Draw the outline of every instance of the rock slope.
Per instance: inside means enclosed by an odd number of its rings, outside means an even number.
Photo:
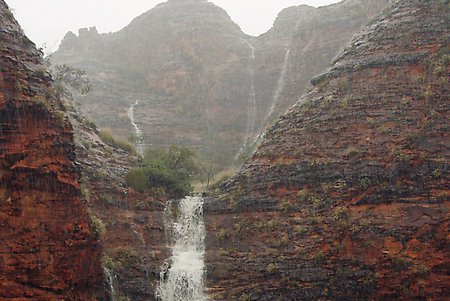
[[[450,294],[449,259],[449,215],[450,210],[449,147],[449,30],[448,23],[449,1],[405,0],[396,2],[355,37],[327,72],[313,79],[314,88],[300,99],[266,134],[261,146],[236,176],[223,185],[206,207],[208,286],[213,300],[446,300]]]
[[[102,127],[110,127],[125,138],[133,134],[133,128],[126,114],[131,105],[140,100],[135,109],[135,120],[144,134],[144,140],[147,145],[159,145],[182,144],[198,149],[205,156],[223,164],[230,164],[235,157],[245,156],[252,148],[262,130],[299,98],[309,84],[309,79],[323,70],[344,45],[369,19],[382,10],[388,1],[359,0],[345,1],[339,4],[316,9],[308,6],[292,7],[281,12],[271,30],[260,37],[246,36],[222,9],[206,1],[166,1],[133,20],[128,26],[116,33],[98,34],[95,28],[80,30],[79,36],[69,32],[52,58],[53,64],[67,64],[86,69],[94,85],[91,95],[76,98],[81,104],[81,110]]]
[[[68,109],[70,121],[74,128],[77,163],[80,169],[81,181],[82,200],[86,202],[91,212],[100,221],[104,228],[99,234],[101,243],[104,249],[102,259],[103,267],[107,276],[110,299],[142,301],[155,300],[155,292],[159,282],[159,272],[164,260],[169,257],[165,239],[164,224],[164,204],[167,198],[156,199],[145,194],[136,192],[129,187],[125,181],[125,176],[128,171],[139,164],[140,159],[117,147],[103,142],[98,135],[96,126],[86,119],[70,99],[66,99],[65,105]]]
[[[100,245],[93,235],[85,205],[81,202],[78,180],[78,174],[74,164],[75,157],[72,128],[65,116],[61,103],[54,92],[50,76],[43,66],[42,54],[37,51],[34,44],[25,36],[4,1],[0,1],[0,223],[0,300],[93,300],[102,297],[103,283],[103,276],[100,264]]]

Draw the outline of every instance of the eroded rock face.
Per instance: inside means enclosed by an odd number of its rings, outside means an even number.
[[[26,38],[4,1],[0,1],[0,201],[0,300],[94,300],[102,295],[103,279],[100,264],[100,245],[93,237],[86,209],[80,200],[77,170],[73,163],[75,159],[72,128],[66,119],[60,102],[53,91],[51,79],[42,64],[42,56],[36,49],[34,44]]]
[[[90,209],[92,215],[99,219],[104,226],[104,231],[100,236],[100,240],[103,247],[103,266],[109,279],[108,285],[110,296],[118,300],[126,298],[136,301],[141,301],[155,300],[155,293],[159,284],[161,267],[163,263],[170,255],[166,244],[164,224],[164,212],[166,197],[154,198],[147,194],[137,192],[130,188],[125,181],[126,174],[130,169],[138,166],[140,159],[117,147],[104,143],[99,137],[95,126],[87,120],[71,101],[67,100],[67,106],[75,137],[77,164],[80,168],[82,197]]]
[[[340,4],[316,9],[308,6],[291,7],[282,12],[269,32],[259,37],[246,36],[222,9],[206,1],[169,1],[159,5],[135,19],[120,32],[108,34],[98,34],[94,28],[82,30],[77,37],[72,33],[67,34],[59,49],[51,59],[54,64],[67,64],[86,69],[93,83],[93,91],[88,96],[75,98],[81,103],[81,110],[103,127],[109,127],[126,139],[134,131],[126,113],[130,106],[140,99],[139,105],[134,108],[136,121],[144,133],[144,140],[147,145],[163,145],[178,144],[190,146],[218,162],[228,164],[240,155],[245,156],[255,143],[262,130],[297,100],[309,84],[309,79],[322,71],[349,40],[370,18],[381,11],[388,0],[377,1],[365,0],[361,1],[346,1]]]
[[[449,86],[448,1],[407,0],[397,2],[366,27],[336,60],[329,71],[313,79],[314,88],[297,102],[295,106],[268,131],[260,148],[235,177],[223,185],[217,198],[206,205],[208,286],[215,300],[445,300],[449,294],[449,188]]]

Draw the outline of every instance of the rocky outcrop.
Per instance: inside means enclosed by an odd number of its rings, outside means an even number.
[[[86,119],[68,95],[65,101],[69,119],[74,128],[76,151],[76,163],[80,170],[82,199],[87,205],[100,227],[98,234],[103,247],[102,262],[107,280],[107,287],[111,300],[129,300],[142,301],[155,300],[155,294],[160,278],[160,268],[169,256],[165,238],[164,221],[165,196],[157,199],[146,194],[137,192],[130,188],[125,181],[125,176],[130,169],[137,167],[142,159],[113,145],[105,143],[99,136],[96,126],[90,121]]]
[[[200,151],[202,155],[223,165],[229,164],[239,156],[245,157],[255,144],[261,131],[300,97],[312,76],[322,71],[350,38],[373,16],[382,10],[387,1],[354,0],[316,9],[308,6],[292,7],[281,12],[272,29],[259,37],[246,36],[222,9],[207,1],[186,0],[163,3],[133,20],[128,26],[116,33],[98,34],[95,28],[81,30],[78,36],[69,32],[52,58],[53,64],[69,64],[87,70],[93,84],[93,90],[90,95],[75,98],[81,103],[81,110],[102,127],[109,127],[124,138],[128,138],[134,131],[126,113],[131,105],[140,100],[135,109],[135,120],[144,133],[144,142],[148,145],[165,145],[176,144],[187,145]]]
[[[50,75],[43,66],[42,54],[37,51],[34,44],[25,36],[4,1],[0,1],[0,204],[0,300],[95,300],[102,297],[103,283],[103,276],[100,264],[100,245],[93,235],[85,205],[81,202],[78,180],[78,174],[74,164],[75,157],[72,128],[65,116],[62,105],[54,92]]]
[[[235,177],[221,186],[216,198],[209,201],[206,206],[208,287],[213,300],[445,300],[449,294],[449,240],[448,236],[450,208],[449,185],[449,86],[448,1],[406,0],[396,2],[355,37],[326,73],[313,79],[314,88],[300,99],[266,134],[261,146]]]

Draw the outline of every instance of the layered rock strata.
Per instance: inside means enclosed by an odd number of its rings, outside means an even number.
[[[42,54],[37,51],[34,44],[26,37],[3,0],[0,3],[0,218],[0,300],[95,300],[102,297],[103,283],[103,276],[100,264],[100,245],[93,235],[85,205],[81,202],[78,180],[78,172],[74,165],[75,157],[72,128],[67,119],[61,103],[54,93],[51,77],[43,66]]]
[[[93,91],[89,95],[75,98],[81,103],[81,110],[102,127],[109,127],[124,138],[128,138],[134,131],[126,113],[138,99],[140,104],[134,107],[135,121],[144,134],[143,140],[147,146],[179,144],[189,146],[200,151],[203,156],[225,165],[230,164],[236,157],[246,157],[256,142],[259,134],[302,95],[311,77],[323,71],[355,33],[374,16],[380,12],[388,1],[384,0],[345,1],[339,4],[318,8],[306,6],[291,7],[281,12],[270,31],[258,37],[246,36],[222,9],[208,1],[170,1],[161,4],[133,20],[128,26],[116,33],[99,34],[95,28],[80,30],[79,36],[69,32],[51,59],[53,64],[69,64],[86,70],[93,83]]]
[[[99,136],[96,126],[84,117],[71,100],[67,98],[66,103],[69,113],[70,120],[74,127],[77,163],[80,169],[81,179],[82,200],[86,202],[92,214],[100,221],[104,228],[99,234],[101,243],[104,249],[102,259],[103,267],[108,278],[108,287],[110,298],[117,300],[128,300],[142,301],[155,300],[155,293],[159,284],[161,267],[166,259],[170,256],[166,244],[164,224],[164,212],[166,197],[156,198],[152,197],[147,194],[137,192],[130,188],[125,181],[126,173],[131,169],[138,166],[141,159],[113,145],[103,142]]]
[[[206,207],[208,286],[213,300],[445,300],[449,294],[449,214],[450,210],[449,181],[449,59],[448,1],[407,0],[396,2],[356,36],[327,72],[313,79],[314,88],[300,99],[266,134],[261,146],[236,176],[223,185]]]

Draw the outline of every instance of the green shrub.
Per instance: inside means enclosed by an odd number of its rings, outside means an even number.
[[[155,196],[160,196],[166,194],[177,197],[181,197],[190,194],[193,190],[191,183],[192,179],[198,172],[198,167],[194,159],[195,153],[185,147],[177,146],[173,146],[167,149],[158,149],[147,151],[145,157],[143,166],[135,169],[130,170],[126,176],[126,181],[130,186],[139,191],[152,193]]]
[[[107,255],[104,255],[101,260],[102,266],[103,267],[108,269],[114,271],[120,268],[121,266],[121,262],[117,260],[116,260],[111,257]]]
[[[266,269],[269,274],[274,274],[277,270],[277,266],[276,264],[272,262],[273,263],[268,264]]]
[[[111,145],[121,149],[127,152],[132,155],[136,155],[137,153],[135,147],[131,144],[124,140],[119,139],[114,137],[110,131],[105,129],[104,129],[99,132],[99,136],[103,142],[104,142]]]
[[[104,233],[106,229],[106,227],[102,220],[99,218],[92,214],[90,214],[90,222],[91,226],[94,236],[96,239],[100,239]]]
[[[128,172],[126,176],[126,180],[128,184],[136,190],[139,191],[146,191],[149,189],[148,184],[147,178],[145,172],[143,168],[136,168],[138,169],[133,169]]]
[[[230,237],[230,231],[229,231],[225,229],[221,229],[217,234],[218,235],[216,235],[219,240],[224,240]]]
[[[323,209],[326,205],[326,200],[322,198],[317,196],[313,196],[312,198],[311,196],[311,201],[313,209],[318,210]]]
[[[252,299],[252,295],[250,294],[244,293],[244,294],[240,296],[239,301],[251,301]]]
[[[349,218],[349,213],[347,208],[345,207],[339,207],[335,209],[332,216],[335,221],[341,220],[345,220]]]
[[[308,230],[304,227],[300,225],[297,225],[296,227],[295,225],[294,232],[300,235],[302,235],[306,233],[307,231]]]

